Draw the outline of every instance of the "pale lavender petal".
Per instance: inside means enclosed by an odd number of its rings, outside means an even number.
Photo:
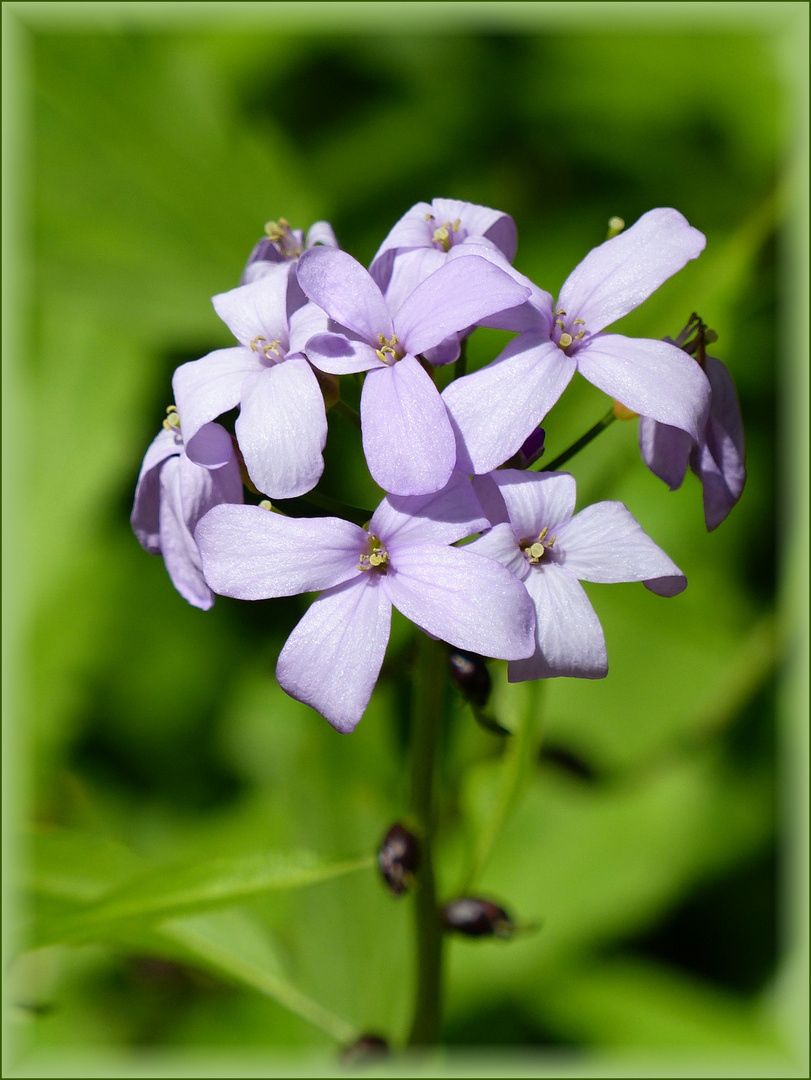
[[[564,472],[529,473],[521,470],[504,469],[492,474],[507,507],[511,523],[518,539],[535,539],[544,527],[554,533],[573,516],[576,499],[576,483],[572,475]]]
[[[641,416],[639,424],[639,443],[642,459],[651,471],[666,483],[673,490],[679,488],[683,481],[685,475],[691,448],[694,444],[690,435],[678,428],[658,422],[649,417]]]
[[[333,229],[329,222],[325,221],[317,221],[312,224],[307,232],[306,241],[306,248],[310,248],[321,245],[338,248],[339,245]]]
[[[712,387],[712,399],[710,417],[701,446],[693,448],[690,465],[702,481],[705,520],[708,531],[712,531],[725,519],[742,494],[746,478],[743,431],[739,404],[731,375],[720,361],[707,356],[707,374]]]
[[[515,283],[530,290],[528,298],[516,307],[509,308],[478,320],[477,325],[523,333],[529,331],[539,331],[549,336],[554,322],[554,301],[551,294],[540,288],[525,275],[516,270],[497,249],[482,245],[480,241],[474,239],[451,249],[446,257],[448,261],[471,254],[478,255],[507,273]]]
[[[209,423],[199,429],[194,440],[194,456],[192,460],[198,465],[210,470],[219,469],[228,464],[236,461],[236,457],[232,438],[226,429],[219,424]]]
[[[294,358],[248,377],[243,387],[241,410],[236,423],[236,434],[249,476],[258,490],[273,499],[293,498],[311,490],[321,477],[324,467],[322,452],[326,443],[327,427],[324,400],[316,377],[306,359]]]
[[[534,570],[524,583],[534,604],[537,622],[535,653],[528,659],[510,663],[507,677],[511,683],[552,677],[604,678],[608,670],[607,652],[602,627],[586,594],[579,582],[563,568],[551,564]]]
[[[407,356],[390,367],[370,371],[366,376],[361,397],[363,447],[372,477],[387,492],[402,495],[418,495],[440,490],[446,485],[453,470],[456,454],[454,437],[443,401],[429,376],[414,357]]]
[[[305,294],[334,320],[353,331],[369,343],[377,342],[380,332],[388,339],[393,333],[390,313],[381,291],[364,267],[347,253],[336,248],[314,247],[303,254],[299,260],[297,274],[299,283]]]
[[[288,263],[268,264],[268,270],[257,280],[224,293],[214,296],[212,302],[216,312],[241,344],[248,349],[255,338],[262,337],[269,343],[275,340],[284,340],[287,345],[287,306],[288,284],[291,271]]]
[[[199,553],[187,521],[188,508],[184,504],[184,488],[188,488],[188,477],[184,476],[182,462],[201,473],[207,472],[186,459],[175,458],[167,461],[160,473],[161,494],[159,510],[161,551],[167,570],[174,586],[187,602],[203,610],[209,610],[214,602],[214,597],[203,576]]]
[[[439,223],[460,221],[462,229],[466,232],[467,237],[485,237],[496,245],[510,262],[514,259],[517,248],[517,231],[514,220],[506,213],[480,205],[453,199],[436,198],[432,202],[432,213]]]
[[[176,369],[172,382],[174,395],[187,452],[194,458],[193,438],[201,426],[215,419],[239,404],[242,385],[246,376],[264,368],[257,354],[243,347],[234,347],[213,352],[199,360],[186,363]]]
[[[643,582],[646,588],[654,594],[669,598],[678,595],[686,589],[687,585],[687,579],[682,573],[676,575],[661,577],[647,580]]]
[[[427,362],[436,367],[443,366],[454,362],[458,359],[461,352],[461,342],[468,334],[464,331],[443,340],[438,346],[425,350],[421,355]]]
[[[458,469],[476,473],[489,473],[509,459],[522,445],[563,392],[574,374],[576,363],[541,333],[527,333],[511,341],[492,364],[451,383],[442,395],[457,436]]]
[[[404,348],[415,355],[435,346],[452,334],[471,326],[486,316],[522,304],[529,297],[529,290],[513,281],[507,273],[477,254],[451,260],[420,283],[404,302],[393,319],[398,339]]]
[[[152,554],[160,553],[160,530],[159,517],[160,495],[160,468],[169,457],[178,455],[183,452],[183,441],[178,429],[172,428],[171,430],[161,429],[146,451],[137,482],[130,522],[137,538],[146,551]]]
[[[255,600],[320,590],[357,576],[359,555],[367,550],[368,534],[356,525],[337,518],[289,518],[257,506],[216,506],[200,520],[195,533],[206,579],[215,592],[240,599]]]
[[[621,502],[605,501],[589,506],[556,530],[555,556],[562,560],[569,573],[582,580],[609,583],[643,581],[664,577],[683,577],[681,571],[666,554],[645,532],[633,516]]]
[[[467,549],[429,544],[399,547],[390,554],[389,573],[380,579],[394,605],[403,614],[429,633],[457,647],[484,655],[507,659],[516,659],[530,655],[533,647],[534,615],[529,597],[519,580],[495,560],[471,553]]]
[[[487,528],[489,523],[484,516],[470,480],[459,472],[454,472],[448,484],[438,492],[417,496],[389,495],[381,501],[370,522],[369,531],[389,544],[430,543],[452,543]]]
[[[351,732],[360,720],[368,704],[381,668],[390,632],[391,604],[376,575],[362,575],[323,593],[312,605],[289,637],[279,657],[276,672],[279,683],[288,694],[322,714],[334,728],[343,733]]]
[[[522,581],[528,576],[532,569],[528,561],[521,550],[512,527],[509,523],[502,523],[494,526],[473,542],[465,546],[464,550],[496,560],[504,566]]]
[[[302,306],[292,313],[289,320],[289,354],[304,352],[308,341],[316,335],[327,333],[329,329],[329,318],[323,310],[313,303],[305,302]]]
[[[710,388],[706,377],[698,364],[687,354],[675,346],[664,341],[628,338],[620,335],[598,335],[576,353],[577,368],[587,380],[633,411],[685,431],[697,442],[701,441],[709,409]]]
[[[388,367],[377,355],[375,349],[366,343],[349,339],[343,335],[334,333],[323,333],[309,338],[306,344],[306,354],[311,363],[323,371],[336,375],[357,373],[380,367]]]
[[[390,311],[397,312],[407,298],[420,283],[445,264],[447,257],[445,253],[432,247],[418,247],[412,250],[407,250],[396,254],[392,253],[392,261],[385,290],[386,301]]]
[[[475,475],[470,478],[485,515],[491,526],[509,521],[509,517],[504,500],[494,479],[494,472],[489,474]]]
[[[704,235],[690,225],[678,211],[668,208],[659,208],[647,212],[630,228],[592,250],[568,277],[561,290],[558,304],[571,318],[582,317],[589,333],[597,332],[637,307],[664,282],[702,252],[706,243]]]

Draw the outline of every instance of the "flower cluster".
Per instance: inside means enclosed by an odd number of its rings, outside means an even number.
[[[276,674],[285,691],[319,711],[338,731],[352,731],[365,711],[384,660],[393,606],[427,633],[462,651],[508,660],[510,681],[565,676],[599,678],[607,673],[606,641],[580,582],[644,582],[653,592],[673,596],[687,585],[684,576],[620,502],[600,502],[575,513],[575,480],[568,473],[528,471],[543,451],[543,420],[577,371],[640,419],[640,445],[644,462],[672,488],[681,484],[688,462],[703,482],[707,526],[714,529],[741,494],[744,479],[742,428],[731,376],[705,349],[714,336],[695,315],[677,340],[641,340],[604,332],[704,249],[705,238],[674,209],[655,209],[590,252],[565,282],[556,301],[512,266],[518,241],[513,219],[499,211],[449,199],[417,204],[393,227],[367,270],[339,246],[330,225],[318,221],[305,236],[285,221],[271,222],[250,256],[239,286],[213,298],[214,308],[238,342],[178,368],[173,377],[174,404],[143,462],[132,515],[133,529],[146,550],[162,554],[173,583],[188,602],[205,609],[217,594],[249,600],[320,592],[281,651]],[[314,490],[323,473],[328,411],[340,401],[340,377],[364,374],[358,421],[368,470],[385,495],[363,525],[339,516],[301,517],[280,513],[269,500],[294,500]],[[516,333],[493,363],[438,387],[436,369],[459,360],[467,337],[482,324]],[[233,436],[215,421],[238,408]]]

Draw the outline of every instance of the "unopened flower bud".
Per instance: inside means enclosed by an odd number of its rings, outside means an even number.
[[[405,826],[398,822],[389,829],[380,846],[378,853],[378,860],[381,873],[388,888],[393,894],[398,896],[404,893],[410,886],[419,863],[419,847],[417,839]]]
[[[545,430],[541,427],[537,427],[525,441],[517,453],[518,463],[519,468],[528,468],[543,455],[545,448]]]
[[[345,1048],[340,1055],[341,1065],[353,1067],[360,1065],[371,1059],[385,1057],[389,1055],[389,1043],[379,1035],[367,1034],[359,1037],[356,1041]]]
[[[449,656],[449,664],[451,677],[467,701],[477,708],[481,709],[485,707],[489,699],[491,688],[491,677],[484,658],[477,654],[458,649],[451,649]]]
[[[515,929],[515,925],[509,915],[499,906],[493,902],[485,899],[472,897],[463,897],[445,905],[441,912],[442,921],[446,929],[471,937],[494,936],[506,938],[510,937]]]

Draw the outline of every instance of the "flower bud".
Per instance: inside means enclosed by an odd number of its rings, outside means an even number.
[[[388,830],[379,848],[378,859],[380,870],[386,884],[392,894],[398,896],[404,893],[410,886],[419,863],[419,846],[416,837],[398,821]]]
[[[521,446],[517,453],[518,463],[517,467],[526,469],[536,461],[544,454],[545,446],[545,430],[541,427],[537,427],[530,435]]]
[[[464,897],[448,903],[442,910],[441,916],[445,929],[471,937],[494,936],[509,938],[515,929],[515,925],[509,915],[499,906],[493,902],[482,898]]]
[[[489,672],[483,657],[477,654],[458,649],[451,649],[449,656],[449,664],[451,677],[467,701],[480,710],[486,706],[491,692],[491,680]]]
[[[355,1067],[362,1064],[370,1059],[375,1059],[389,1056],[389,1046],[387,1041],[380,1036],[372,1034],[367,1034],[359,1037],[356,1041],[345,1048],[340,1055],[340,1061],[343,1066]]]

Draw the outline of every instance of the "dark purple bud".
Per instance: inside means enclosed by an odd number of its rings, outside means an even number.
[[[471,703],[475,708],[482,709],[486,706],[491,692],[491,679],[484,658],[477,654],[457,649],[451,649],[449,656],[449,665],[452,678],[467,701]]]
[[[463,897],[448,904],[442,909],[441,918],[446,929],[471,937],[494,936],[509,938],[515,929],[515,925],[509,915],[499,906],[493,902],[485,899],[472,897]]]
[[[352,1067],[358,1066],[372,1059],[376,1059],[388,1056],[389,1052],[389,1046],[386,1040],[377,1035],[367,1034],[362,1036],[343,1050],[340,1056],[341,1065]]]
[[[416,837],[400,823],[395,823],[387,832],[378,850],[378,859],[381,873],[387,886],[392,893],[398,896],[404,893],[410,886],[419,863],[419,846]]]
[[[517,453],[518,463],[519,468],[527,468],[540,458],[543,454],[545,449],[545,430],[538,426],[530,435],[526,440]]]

